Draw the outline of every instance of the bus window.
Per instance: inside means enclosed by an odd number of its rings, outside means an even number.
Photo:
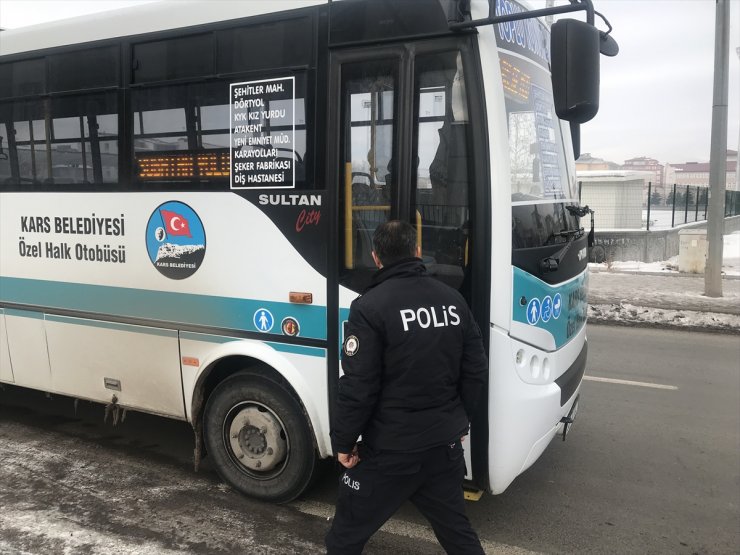
[[[3,185],[29,185],[40,184],[49,178],[49,169],[50,165],[47,161],[46,125],[45,124],[48,101],[41,99],[30,101],[0,104],[0,119],[3,123],[7,134],[2,135],[7,138],[8,162],[7,178],[3,170]]]
[[[46,65],[44,57],[34,59],[0,64],[0,98],[6,98],[42,94],[46,92]]]
[[[377,226],[391,218],[391,206],[395,196],[391,165],[393,153],[395,86],[396,62],[392,60],[377,61],[346,64],[342,66],[341,116],[342,140],[341,144],[343,177],[340,195],[344,222],[342,274],[339,279],[342,284],[355,290],[360,290],[369,285],[375,265],[372,259],[372,236]]]
[[[0,176],[4,184],[27,185],[100,184],[117,182],[118,176],[118,122],[116,93],[69,96],[13,103],[13,105],[0,105],[0,116],[8,141],[8,162],[2,162]]]
[[[135,175],[141,183],[205,183],[211,186],[225,187],[229,184],[230,171],[229,150],[231,137],[230,130],[229,82],[220,81],[206,84],[171,85],[137,90],[133,92]],[[296,188],[305,188],[307,176],[305,164],[307,145],[307,125],[305,103],[305,78],[297,75],[295,103],[280,100],[268,103],[267,109],[286,109],[284,119],[274,118],[265,123],[273,134],[292,129],[295,115],[295,144],[280,144],[279,156],[291,157],[295,161],[296,177]]]
[[[51,170],[51,177],[54,184],[99,184],[116,182],[118,178],[118,126],[117,103],[115,92],[106,94],[54,98],[51,102],[50,136]]]
[[[421,236],[422,256],[431,274],[455,288],[461,288],[468,258],[467,254],[470,223],[468,192],[470,183],[468,171],[469,157],[467,142],[468,130],[467,107],[461,57],[458,51],[417,56],[415,63],[415,87],[417,162],[415,197],[416,218],[421,224]]]
[[[12,176],[8,148],[8,142],[7,140],[8,136],[6,124],[0,122],[0,184],[4,184],[10,180]]]

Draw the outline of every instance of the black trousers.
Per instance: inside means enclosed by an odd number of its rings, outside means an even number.
[[[410,500],[429,521],[439,542],[448,554],[484,554],[478,538],[465,514],[462,484],[465,472],[462,444],[458,442],[434,448],[420,453],[373,453],[361,446],[360,455],[361,461],[353,468],[345,471],[340,478],[339,492],[334,521],[326,538],[327,554],[332,555],[345,555],[360,554],[366,542],[397,510],[406,500]]]

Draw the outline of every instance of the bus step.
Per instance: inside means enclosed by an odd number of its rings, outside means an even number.
[[[484,493],[483,490],[475,489],[471,489],[464,486],[464,499],[468,501],[479,501]]]

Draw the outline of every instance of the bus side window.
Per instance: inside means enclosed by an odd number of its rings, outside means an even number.
[[[118,179],[118,125],[117,100],[115,92],[103,94],[54,98],[51,102],[51,114],[48,144],[51,156],[51,181],[55,184],[96,184],[115,183]]]
[[[134,130],[135,178],[141,183],[187,183],[224,188],[230,186],[230,154],[232,123],[230,118],[229,93],[230,81],[169,85],[134,90],[132,95]],[[308,176],[306,164],[308,125],[306,110],[306,77],[300,74],[296,79],[295,102],[282,100],[271,101],[265,110],[285,111],[283,117],[273,117],[269,120],[254,120],[268,127],[270,134],[290,138],[291,142],[280,143],[277,149],[279,157],[291,158],[294,162],[296,177],[296,188],[306,188]],[[293,144],[291,131],[295,121],[295,140]],[[233,78],[232,82],[239,82],[240,78]]]

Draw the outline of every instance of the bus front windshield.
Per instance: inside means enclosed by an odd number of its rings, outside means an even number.
[[[512,202],[525,202],[546,200],[559,201],[573,198],[573,184],[568,173],[560,121],[555,112],[551,79],[549,68],[549,31],[537,18],[496,25],[496,35],[505,101],[511,168]]]

